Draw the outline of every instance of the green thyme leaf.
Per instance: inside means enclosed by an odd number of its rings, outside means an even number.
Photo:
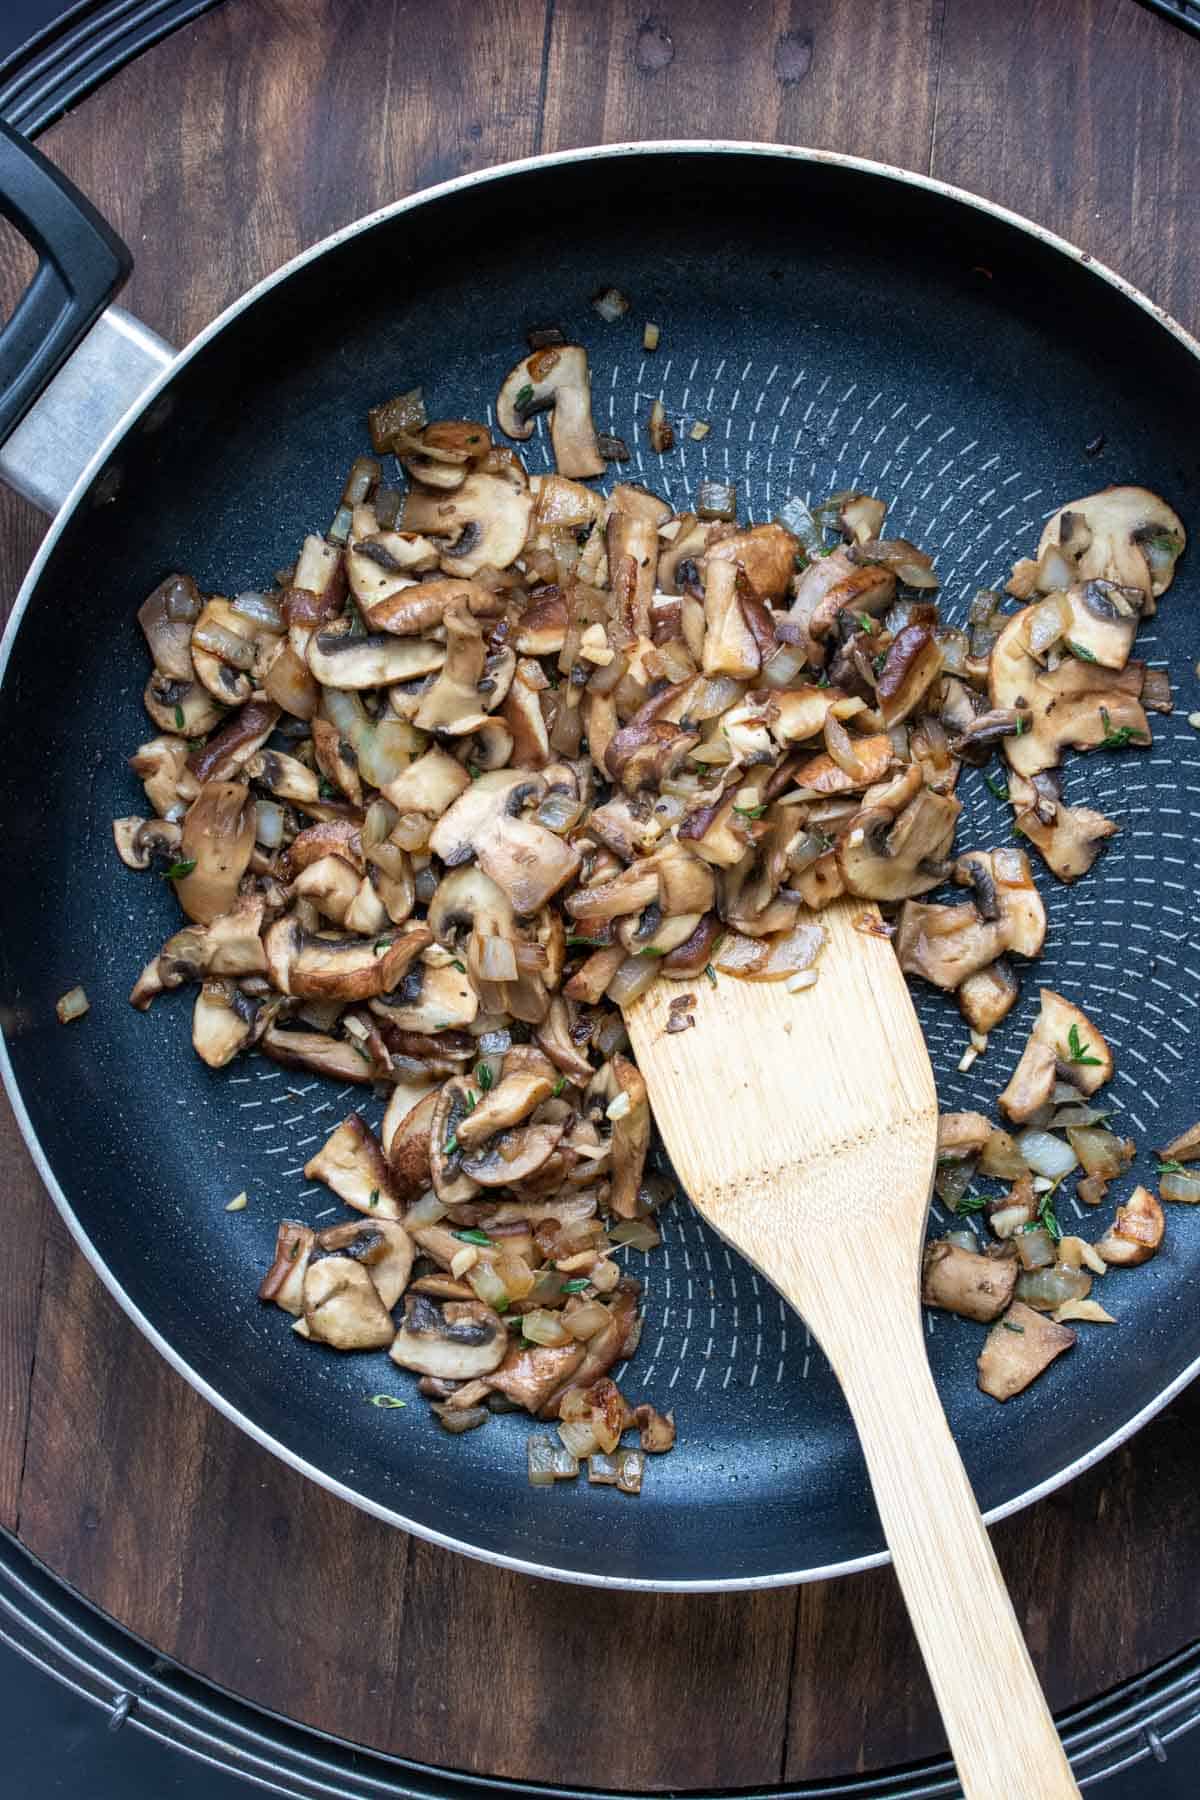
[[[577,1277],[562,1284],[561,1292],[565,1294],[576,1294],[581,1292],[591,1284],[588,1277]]]
[[[476,1066],[475,1073],[476,1081],[483,1092],[489,1092],[493,1085],[493,1075],[490,1067],[486,1062],[482,1062]]]
[[[868,615],[861,613],[857,616],[860,629],[868,635],[874,635],[876,628],[876,622]]]
[[[373,949],[375,955],[380,955],[392,947],[393,940],[385,938],[381,938],[375,942]]]
[[[1101,707],[1100,714],[1105,733],[1098,747],[1106,749],[1122,749],[1132,742],[1144,743],[1149,741],[1146,735],[1129,726],[1112,727],[1109,712]]]
[[[651,946],[648,946],[635,952],[636,956],[658,957],[662,957],[668,954],[667,950]]]
[[[566,1080],[565,1076],[560,1076],[555,1083],[552,1092],[552,1097],[560,1097],[566,1086]]]
[[[1155,1173],[1159,1175],[1181,1173],[1187,1173],[1184,1164],[1176,1159],[1168,1159],[1159,1163],[1156,1167]]]
[[[1019,737],[1025,734],[1029,729],[1029,720],[1024,714],[1018,713],[1015,726],[1015,735]]]
[[[704,973],[714,987],[718,986],[718,979],[716,970],[711,962],[706,964]]]
[[[477,1103],[475,1095],[468,1090],[466,1097],[466,1106],[468,1113],[473,1112]]]
[[[1006,801],[1009,797],[1009,789],[1007,783],[989,773],[985,773],[984,777],[985,783],[994,796],[999,800]]]
[[[460,973],[466,974],[466,967],[459,959],[453,959],[452,966]]]
[[[366,1397],[366,1403],[378,1409],[401,1409],[406,1407],[407,1401],[387,1393],[378,1393]]]
[[[453,1156],[458,1152],[459,1148],[458,1141],[456,1136],[453,1132],[445,1141],[444,1146],[444,1153],[448,1156]]]
[[[368,1205],[373,1208],[377,1206],[379,1202],[380,1195],[378,1187],[370,1191]]]
[[[735,804],[733,808],[734,813],[748,820],[756,820],[762,817],[767,810],[767,804],[765,803],[752,807],[742,807]]]
[[[1069,1059],[1071,1063],[1086,1066],[1102,1066],[1102,1059],[1090,1054],[1090,1046],[1080,1038],[1078,1026],[1072,1023],[1068,1035]]]
[[[606,948],[610,947],[601,940],[579,935],[567,934],[565,940],[567,947],[584,946],[595,948]]]
[[[185,726],[186,720],[184,711],[181,705],[176,704],[174,708],[174,719],[177,729],[182,730]]]
[[[371,1063],[372,1059],[369,1051],[351,1036],[348,1040],[352,1049],[364,1062]]]
[[[490,1245],[492,1241],[486,1233],[476,1228],[455,1230],[452,1234],[455,1238],[466,1243],[485,1247]]]
[[[1067,646],[1070,653],[1078,659],[1093,664],[1097,662],[1097,656],[1087,647],[1068,639]]]
[[[468,762],[467,767],[468,774],[472,780],[476,780],[480,777],[481,771],[479,767],[474,763]]]
[[[958,1198],[955,1209],[958,1216],[970,1216],[984,1211],[988,1204],[987,1196],[979,1194],[973,1190],[968,1189],[965,1193]]]
[[[1004,1329],[1014,1333],[1024,1335],[1026,1327],[1006,1320],[1001,1321]]]
[[[532,385],[527,383],[518,390],[514,398],[514,409],[519,412],[531,403],[534,397],[534,389]]]
[[[197,859],[186,859],[173,862],[163,873],[162,879],[170,881],[180,880],[192,874],[197,866]]]

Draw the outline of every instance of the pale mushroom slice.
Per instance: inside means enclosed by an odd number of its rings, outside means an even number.
[[[368,624],[375,630],[402,636],[420,635],[434,630],[442,624],[448,609],[454,607],[475,618],[494,619],[503,616],[506,605],[504,592],[474,580],[445,578],[416,583],[389,599],[375,603],[367,609]]]
[[[403,1224],[374,1215],[369,1219],[348,1222],[326,1228],[316,1235],[316,1250],[325,1253],[333,1253],[353,1259],[365,1268],[383,1304],[389,1311],[395,1306],[408,1285],[415,1255],[413,1242]]]
[[[940,1115],[938,1123],[937,1149],[939,1162],[946,1160],[960,1161],[981,1154],[993,1132],[993,1124],[983,1115],[972,1110]]]
[[[1170,586],[1177,562],[1187,543],[1186,531],[1177,513],[1164,499],[1142,486],[1124,485],[1111,487],[1061,506],[1046,523],[1038,548],[1039,559],[1053,545],[1069,561],[1079,582],[1099,579],[1138,589],[1143,594],[1145,615],[1154,615],[1157,600]]]
[[[406,1296],[404,1320],[390,1348],[392,1361],[421,1375],[462,1382],[489,1375],[501,1366],[509,1347],[509,1334],[500,1316],[480,1301],[449,1301],[440,1307],[425,1294],[411,1292]]]
[[[165,578],[147,597],[138,611],[138,621],[142,628],[157,672],[168,679],[190,685],[196,677],[190,648],[192,628],[203,610],[204,600],[192,578],[186,574],[174,573]]]
[[[1029,613],[1036,609],[1026,608],[1008,621],[993,646],[989,662],[989,695],[993,708],[1013,710],[1021,729],[1004,739],[1005,756],[1015,773],[1029,778],[1058,765],[1064,746],[1086,749],[1150,745],[1152,732],[1138,699],[1144,671],[1133,665],[1115,671],[1068,655],[1055,670],[1044,670],[1028,648]]]
[[[148,820],[136,815],[112,820],[112,827],[115,845],[122,862],[131,869],[145,872],[154,860],[171,864],[178,861],[181,830],[179,823],[157,818]]]
[[[390,1347],[395,1336],[395,1326],[390,1314],[364,1265],[348,1255],[311,1255],[304,1274],[303,1293],[302,1336],[340,1350],[368,1350]]]
[[[921,1298],[924,1304],[988,1324],[1005,1311],[1012,1301],[1020,1268],[1019,1260],[1011,1254],[1001,1255],[972,1251],[944,1239],[928,1243],[923,1254]]]
[[[205,784],[184,817],[179,848],[181,873],[172,884],[186,916],[204,925],[231,911],[238,898],[239,885],[250,863],[256,835],[256,812],[247,785],[213,779]]]
[[[991,1032],[1013,1008],[1020,996],[1020,985],[1011,963],[1004,956],[962,981],[957,992],[959,1009],[973,1030],[985,1035]]]
[[[486,568],[504,570],[519,556],[527,538],[533,502],[523,477],[519,484],[500,475],[477,471],[470,473],[458,491],[450,495],[423,493],[413,488],[407,496],[403,518],[404,527],[450,543],[441,543],[439,563],[446,575],[471,578]]]
[[[517,914],[525,916],[539,912],[579,869],[582,851],[520,813],[526,799],[540,799],[546,790],[543,778],[525,771],[504,770],[481,774],[438,821],[429,838],[430,849],[452,868],[474,856],[485,873],[504,891]]]
[[[374,632],[358,637],[340,623],[314,633],[308,645],[307,658],[309,669],[318,682],[330,688],[359,690],[406,682],[439,671],[445,660],[445,646],[417,637],[399,637],[389,632]]]
[[[1103,1035],[1083,1011],[1053,990],[1044,987],[1040,992],[1041,1009],[1033,1028],[1033,1037],[1053,1051],[1062,1076],[1085,1095],[1093,1094],[1112,1077],[1114,1066],[1112,1052]]]
[[[413,1086],[397,1087],[389,1101],[381,1127],[381,1139],[391,1174],[394,1190],[402,1201],[410,1204],[430,1188],[432,1180],[431,1163],[431,1136],[439,1089],[437,1084],[430,1083],[424,1092],[415,1097]]]
[[[372,1000],[371,1007],[378,1017],[398,1030],[422,1034],[434,1034],[449,1030],[467,1029],[474,1023],[479,1011],[479,999],[465,970],[454,959],[432,962],[427,953],[411,966],[392,992]]]
[[[786,597],[794,574],[799,545],[798,539],[777,520],[736,531],[721,538],[705,550],[703,568],[722,560],[734,563],[755,595],[761,600],[778,604]]]
[[[199,794],[201,786],[188,767],[189,750],[185,741],[178,736],[163,735],[142,744],[129,760],[129,767],[142,781],[146,797],[157,816],[174,821],[182,819],[189,803]]]
[[[1113,1225],[1095,1245],[1097,1252],[1109,1266],[1136,1266],[1150,1259],[1161,1245],[1165,1231],[1165,1215],[1157,1198],[1144,1187],[1138,1185],[1128,1201],[1118,1207]]]
[[[1076,1342],[1077,1333],[1019,1301],[1014,1301],[1006,1314],[992,1328],[977,1361],[978,1385],[983,1392],[1003,1403],[1027,1387]]]
[[[1002,923],[1005,949],[1031,959],[1041,955],[1046,933],[1046,917],[1044,905],[1034,883],[1028,859],[1024,851],[1005,847],[988,852],[971,850],[960,857],[954,867],[955,880],[960,886],[971,886],[980,917]]]
[[[526,441],[532,435],[534,414],[553,406],[550,429],[557,473],[568,478],[587,478],[604,474],[606,464],[600,453],[592,417],[590,379],[587,354],[583,346],[568,344],[540,348],[521,360],[507,375],[497,396],[496,415],[501,430],[516,441]]]
[[[1073,806],[1063,801],[1055,788],[1049,786],[1056,779],[1047,771],[1031,781],[1013,771],[1010,775],[1007,794],[1014,811],[1014,828],[1033,844],[1057,878],[1067,884],[1076,881],[1090,870],[1108,840],[1120,829],[1118,823],[1089,806]]]
[[[282,916],[268,930],[263,939],[271,978],[281,993],[318,999],[363,1000],[391,992],[420,953],[431,941],[432,935],[424,924],[410,923],[402,927],[390,927],[377,939],[316,934],[306,931],[294,912]]]
[[[999,1107],[1013,1123],[1025,1123],[1050,1101],[1057,1076],[1057,1059],[1051,1046],[1032,1035],[1027,1041],[1009,1083],[997,1098]]]
[[[847,833],[836,842],[837,857],[846,889],[855,895],[882,900],[897,900],[926,893],[945,879],[946,865],[962,805],[954,798],[924,788],[897,814],[889,807],[868,807],[852,819]]]
[[[399,1220],[401,1208],[388,1165],[378,1141],[360,1116],[353,1112],[330,1135],[304,1168],[305,1180],[320,1180],[348,1205],[363,1213],[384,1219]]]
[[[446,637],[445,661],[436,679],[423,696],[412,721],[420,730],[455,737],[469,735],[488,722],[479,687],[484,671],[486,651],[479,625],[460,604],[447,607],[443,620]]]
[[[483,1145],[491,1138],[524,1123],[542,1102],[553,1094],[554,1079],[537,1072],[516,1072],[510,1075],[506,1073],[498,1084],[479,1098],[473,1108],[458,1123],[456,1130],[458,1142],[469,1152]]]
[[[143,704],[153,723],[161,732],[176,733],[190,739],[200,738],[220,724],[225,716],[225,709],[195,680],[180,680],[156,671],[149,678],[143,693]]]
[[[315,1235],[311,1227],[295,1221],[283,1220],[278,1227],[273,1260],[258,1289],[258,1298],[272,1302],[294,1317],[299,1317],[303,1309],[303,1289],[306,1266],[315,1242]]]
[[[258,1017],[263,1010],[261,1003],[242,992],[234,981],[226,979],[207,979],[201,986],[193,1008],[192,1041],[195,1052],[208,1067],[216,1069],[225,1067],[263,1031],[266,1022]]]
[[[363,1055],[349,1039],[338,1039],[319,1031],[288,1029],[273,1023],[264,1033],[259,1048],[265,1056],[285,1067],[364,1086],[372,1084],[376,1074],[370,1058]]]

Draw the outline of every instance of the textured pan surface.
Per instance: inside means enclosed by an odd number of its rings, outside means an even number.
[[[727,1587],[798,1578],[879,1558],[882,1543],[849,1421],[824,1360],[778,1297],[677,1205],[661,1253],[630,1264],[647,1282],[647,1327],[626,1390],[676,1408],[680,1448],[653,1464],[640,1502],[579,1485],[535,1494],[524,1479],[525,1419],[505,1417],[450,1441],[414,1397],[403,1413],[363,1404],[378,1387],[408,1393],[384,1360],[316,1353],[252,1297],[281,1215],[312,1219],[333,1203],[299,1172],[321,1138],[362,1095],[252,1059],[213,1076],[191,1055],[187,997],[168,998],[143,1018],[126,1006],[129,984],[177,918],[169,892],[118,864],[108,821],[142,803],[124,756],[152,733],[139,703],[147,662],[133,611],[146,590],[176,565],[224,593],[263,583],[332,512],[368,403],[422,381],[433,417],[479,412],[536,324],[559,323],[590,346],[597,420],[634,449],[632,475],[683,504],[705,472],[737,478],[743,515],[764,519],[789,495],[861,485],[889,500],[889,528],[936,554],[950,618],[1032,546],[1052,506],[1114,480],[1158,487],[1200,531],[1200,480],[1193,428],[1200,379],[1189,343],[1057,245],[926,185],[823,159],[695,152],[592,156],[465,184],[335,245],[241,311],[188,362],[118,452],[115,499],[85,498],[54,544],[14,642],[0,695],[0,804],[12,877],[0,886],[0,1020],[29,1121],[88,1248],[124,1301],[188,1373],[255,1435],[369,1508],[474,1553],[579,1580]],[[952,999],[918,995],[944,1105],[994,1106],[1047,982],[1096,1015],[1117,1051],[1119,1121],[1149,1152],[1200,1113],[1193,1030],[1200,1011],[1200,929],[1194,849],[1200,822],[1200,738],[1193,730],[1200,560],[1194,550],[1137,652],[1177,678],[1175,717],[1155,720],[1152,752],[1072,759],[1065,792],[1112,812],[1124,829],[1091,878],[1072,891],[1038,874],[1051,917],[1046,952],[988,1053],[965,1078],[955,1072],[966,1034]],[[1200,1216],[1174,1207],[1163,1253],[1147,1268],[1108,1276],[1103,1299],[1121,1325],[1091,1332],[1023,1399],[1001,1410],[974,1390],[981,1329],[940,1315],[931,1325],[931,1359],[983,1507],[1007,1511],[1060,1481],[1189,1375],[1200,1354]],[[962,847],[1011,842],[1008,812],[970,769],[962,777]],[[682,427],[677,450],[660,460],[645,443],[648,406],[659,395]],[[53,999],[81,981],[93,1002],[83,1026],[57,1027]],[[612,282],[634,298],[627,321],[605,325],[588,300]],[[645,318],[663,329],[656,357],[640,351]],[[549,466],[544,430],[530,444],[530,468]],[[228,1216],[223,1203],[245,1187],[251,1208]],[[693,418],[713,423],[702,444],[686,436]]]

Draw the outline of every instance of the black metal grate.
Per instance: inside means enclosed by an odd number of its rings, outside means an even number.
[[[106,1714],[109,1730],[131,1728],[270,1792],[305,1800],[480,1800],[480,1795],[505,1794],[516,1800],[604,1800],[599,1790],[569,1789],[472,1777],[393,1758],[324,1736],[236,1699],[165,1659],[123,1631],[64,1586],[7,1534],[0,1532],[0,1640]],[[1200,1642],[1112,1693],[1060,1717],[1059,1724],[1077,1779],[1084,1788],[1149,1759],[1167,1761],[1172,1744],[1200,1722]],[[879,1775],[738,1793],[747,1800],[857,1800],[954,1800],[961,1792],[949,1761],[942,1759]]]

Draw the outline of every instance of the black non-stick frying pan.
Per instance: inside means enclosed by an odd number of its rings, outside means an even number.
[[[301,1165],[359,1095],[253,1058],[213,1075],[191,1053],[186,995],[136,1014],[125,996],[178,915],[165,884],[129,873],[113,855],[109,821],[142,803],[125,755],[151,733],[139,702],[147,665],[134,609],[174,567],[225,593],[260,585],[330,518],[371,403],[419,381],[434,416],[478,413],[537,326],[555,322],[590,347],[596,420],[633,447],[633,474],[682,505],[705,473],[736,477],[744,517],[769,518],[787,496],[863,486],[889,501],[889,529],[935,553],[951,618],[1031,548],[1053,506],[1110,482],[1137,480],[1163,493],[1200,532],[1200,347],[1119,279],[1026,222],[934,183],[861,162],[775,147],[689,143],[592,149],[463,178],[351,226],[259,285],[172,362],[134,322],[107,313],[0,455],[11,478],[61,509],[23,588],[0,655],[0,992],[5,1080],[40,1171],[82,1248],[130,1315],[196,1388],[263,1444],[340,1495],[437,1542],[530,1572],[611,1585],[704,1589],[787,1583],[882,1561],[882,1539],[849,1417],[824,1360],[773,1291],[676,1204],[659,1254],[630,1259],[646,1282],[647,1324],[627,1389],[676,1410],[679,1447],[653,1464],[640,1501],[577,1483],[535,1492],[526,1483],[523,1417],[449,1440],[422,1406],[376,1411],[364,1396],[393,1382],[388,1363],[314,1350],[253,1297],[281,1216],[320,1217],[332,1197],[305,1184]],[[1200,737],[1186,722],[1197,706],[1199,559],[1193,549],[1138,650],[1176,682],[1176,713],[1156,720],[1153,750],[1070,760],[1065,792],[1121,819],[1122,832],[1089,879],[1069,890],[1038,871],[1050,922],[1045,954],[984,1058],[959,1075],[966,1030],[951,999],[917,995],[944,1106],[994,1109],[1047,982],[1099,1019],[1118,1056],[1112,1095],[1150,1173],[1152,1151],[1200,1115],[1194,1024],[1200,1015]],[[994,1519],[1051,1490],[1128,1436],[1200,1369],[1200,1215],[1174,1206],[1160,1255],[1103,1283],[1116,1328],[1090,1329],[1032,1390],[1002,1409],[975,1389],[979,1328],[941,1314],[929,1320],[930,1358],[982,1507]],[[11,142],[0,159],[6,199],[51,262],[36,328],[0,345],[6,428],[29,404],[11,385],[59,319],[42,381],[120,279],[121,248]],[[1010,842],[1010,812],[968,768],[960,843]],[[662,396],[672,416],[712,421],[711,434],[657,457],[644,436],[650,400]],[[133,409],[66,494],[67,474],[116,417],[109,391],[121,382]],[[603,323],[589,300],[611,283],[634,298],[625,321]],[[61,1028],[54,999],[81,983],[92,1001],[86,1021]],[[658,354],[641,350],[643,320],[661,324]],[[548,439],[537,436],[530,466],[548,466]],[[248,1210],[223,1210],[245,1188]]]

